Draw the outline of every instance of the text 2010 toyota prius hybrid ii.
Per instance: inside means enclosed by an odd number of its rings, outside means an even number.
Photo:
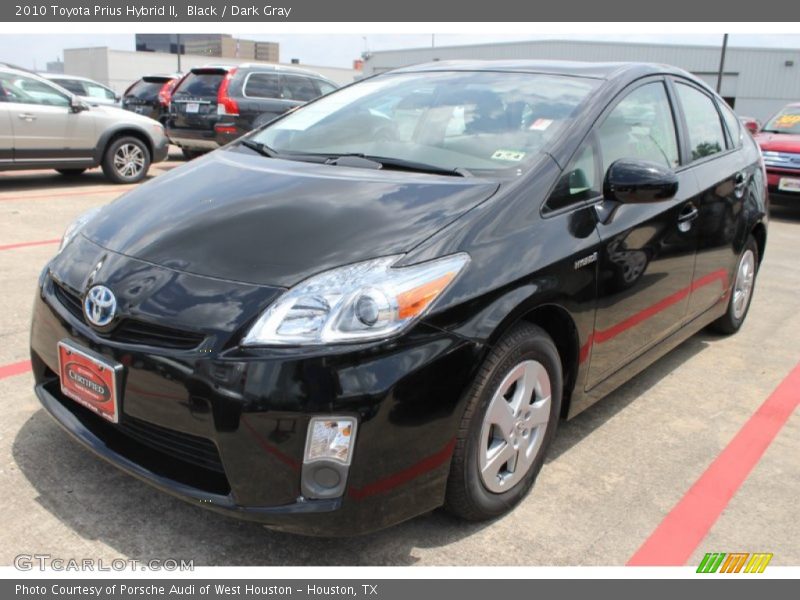
[[[746,317],[766,240],[766,178],[757,145],[717,94],[684,71],[655,65],[528,62],[435,63],[382,74],[325,96],[200,159],[161,176],[73,223],[41,277],[30,336],[37,394],[44,406],[73,437],[120,468],[184,500],[281,529],[318,535],[354,534],[390,525],[443,505],[459,517],[475,520],[499,516],[520,501],[532,486],[560,418],[572,417],[709,323],[722,333],[735,333]]]

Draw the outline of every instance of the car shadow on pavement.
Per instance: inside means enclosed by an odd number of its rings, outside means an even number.
[[[70,440],[44,410],[37,410],[15,436],[12,451],[17,466],[36,491],[39,505],[63,523],[69,533],[54,531],[55,544],[60,546],[58,536],[69,537],[73,532],[87,540],[98,540],[121,558],[194,560],[194,566],[361,565],[412,565],[416,563],[415,548],[439,548],[475,534],[492,523],[465,523],[438,510],[376,533],[350,538],[312,538],[268,530],[256,523],[241,521],[182,502],[120,471]],[[623,409],[676,368],[702,350],[714,336],[702,333],[687,341],[630,381],[571,421],[561,425],[548,461],[552,461]],[[47,541],[39,541],[36,548],[25,548],[26,552],[53,552]]]
[[[567,451],[597,428],[620,412],[681,365],[703,350],[719,336],[705,331],[701,331],[688,339],[634,377],[569,421],[561,421],[545,463],[551,462]]]
[[[800,202],[787,202],[783,203],[773,202],[770,207],[770,218],[774,220],[790,223],[800,223]]]

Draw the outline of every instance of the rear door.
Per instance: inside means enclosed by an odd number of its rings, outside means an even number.
[[[6,107],[9,113],[14,137],[14,158],[16,162],[46,162],[51,163],[60,161],[93,160],[95,145],[95,120],[91,111],[73,112],[70,107],[70,98],[52,85],[31,77],[10,73],[0,73],[0,79],[8,100]]]
[[[219,68],[192,69],[183,79],[176,88],[172,96],[170,112],[174,128],[213,130],[215,124],[218,119],[218,97],[219,89],[227,73],[227,69]]]
[[[718,110],[724,110],[708,92],[686,80],[674,79],[674,87],[683,124],[686,154],[691,161],[686,170],[696,178],[698,190],[694,203],[698,210],[697,224],[692,231],[696,238],[697,251],[688,318],[698,316],[722,299],[728,288],[729,278],[737,262],[738,254],[735,248],[735,239],[743,235],[739,229],[745,222],[742,216],[747,185],[750,176],[742,150],[741,126],[729,108],[728,125]]]
[[[602,243],[599,257],[598,303],[587,387],[592,388],[682,325],[688,306],[695,255],[695,237],[691,231],[694,225],[691,221],[692,201],[697,192],[695,178],[691,173],[679,172],[679,189],[674,199],[648,204],[614,204],[606,201],[603,206],[613,210],[601,212],[597,227]],[[632,85],[601,119],[595,131],[602,173],[614,162],[623,158],[653,161],[675,170],[682,163],[672,103],[665,78],[646,79]]]

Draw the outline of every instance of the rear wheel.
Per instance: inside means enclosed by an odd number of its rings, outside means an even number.
[[[136,137],[122,137],[112,142],[106,150],[102,165],[103,172],[108,179],[115,183],[136,183],[144,179],[147,174],[150,164],[150,154],[146,145]]]
[[[748,313],[752,298],[758,266],[758,246],[753,236],[748,236],[745,246],[740,256],[735,275],[726,313],[711,325],[712,329],[720,333],[728,335],[735,333],[740,329]]]
[[[80,175],[87,170],[84,168],[73,168],[71,169],[56,169],[57,172],[64,176],[69,177],[75,177]]]
[[[545,331],[533,324],[521,324],[505,335],[490,352],[468,394],[467,405],[458,434],[447,486],[445,506],[449,512],[467,520],[485,520],[501,515],[517,504],[529,491],[543,463],[546,451],[554,435],[559,417],[563,384],[561,365],[555,344]]]

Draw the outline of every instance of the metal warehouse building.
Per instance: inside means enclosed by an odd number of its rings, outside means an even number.
[[[546,59],[582,61],[633,61],[671,64],[693,73],[716,88],[721,52],[721,47],[610,42],[559,41],[537,41],[437,47],[372,52],[364,56],[364,76],[404,66],[440,60],[479,59]],[[727,47],[721,93],[739,114],[755,117],[763,121],[787,103],[800,100],[800,49],[791,49]]]

